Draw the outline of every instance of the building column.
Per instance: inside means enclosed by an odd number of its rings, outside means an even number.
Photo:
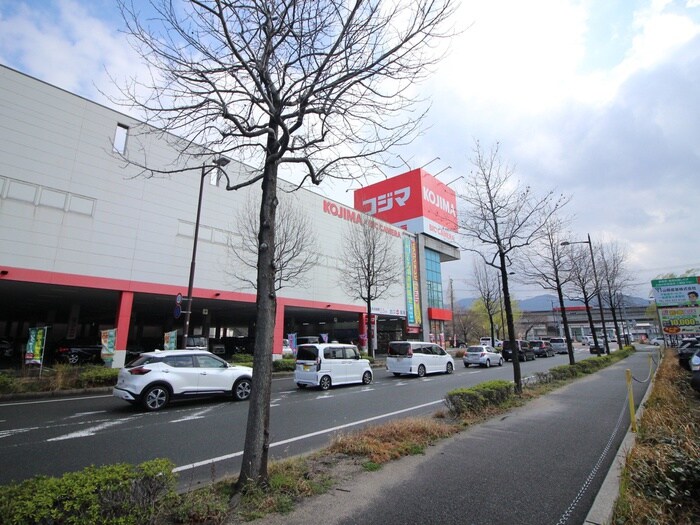
[[[115,326],[117,330],[116,334],[115,353],[112,366],[115,368],[121,368],[125,364],[126,354],[126,348],[129,334],[132,309],[133,306],[134,292],[122,291],[119,300],[117,315],[115,322]]]

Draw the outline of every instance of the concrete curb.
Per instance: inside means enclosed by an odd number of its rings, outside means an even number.
[[[614,507],[619,495],[620,482],[628,455],[636,443],[636,433],[630,430],[630,425],[599,491],[585,520],[583,525],[612,525]],[[645,404],[653,389],[657,371],[660,366],[660,361],[655,369],[649,386],[635,413],[638,428],[643,413]]]

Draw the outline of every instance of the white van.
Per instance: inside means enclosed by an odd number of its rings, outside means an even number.
[[[451,355],[438,345],[430,342],[406,341],[394,341],[389,343],[386,361],[386,369],[396,376],[403,374],[412,374],[422,377],[429,373],[444,373],[451,374],[454,369],[454,361]]]
[[[357,383],[370,384],[372,380],[372,371],[368,359],[362,359],[356,346],[333,343],[328,344],[307,344],[299,345],[297,349],[294,379],[299,388],[304,388],[308,386],[318,386],[323,390],[328,390],[331,386],[350,383]]]

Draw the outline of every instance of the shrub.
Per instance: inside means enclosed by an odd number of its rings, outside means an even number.
[[[487,406],[499,406],[505,403],[512,398],[514,391],[514,386],[512,382],[501,380],[495,380],[481,383],[472,387],[453,390],[447,393],[445,399],[445,404],[452,415],[457,416],[467,413],[476,412]]]
[[[27,523],[89,525],[96,523],[108,525],[133,525],[153,523],[161,507],[174,493],[175,477],[172,471],[174,465],[169,460],[157,459],[137,465],[119,464],[97,467],[88,467],[81,471],[68,473],[59,478],[42,476],[4,486],[0,492],[0,514],[5,524],[22,525]]]
[[[273,372],[294,371],[296,362],[294,359],[284,358],[273,361]]]
[[[84,388],[104,386],[111,386],[115,384],[119,372],[119,368],[110,368],[92,365],[81,368],[75,385],[80,388]]]
[[[550,369],[549,372],[551,376],[554,380],[560,380],[565,381],[575,377],[578,375],[576,368],[569,365],[560,365]]]

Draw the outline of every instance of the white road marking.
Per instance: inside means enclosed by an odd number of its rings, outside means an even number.
[[[91,399],[108,398],[114,396],[108,395],[101,395],[99,396],[84,396],[69,398],[50,399],[42,400],[37,400],[21,402],[4,403],[0,404],[0,407],[11,406],[25,405],[38,404],[53,403],[60,402],[82,400],[87,399]]]
[[[209,407],[178,419],[172,420],[169,422],[172,423],[183,422],[193,420],[200,419],[204,418],[207,413],[211,411],[217,407]]]
[[[0,431],[0,438],[10,437],[10,436],[30,431],[39,429],[41,427],[26,427],[28,428],[9,429]]]
[[[437,404],[444,403],[442,399],[436,401],[430,402],[400,410],[349,423],[333,427],[315,432],[276,442],[270,444],[270,448],[281,446],[313,437],[364,424],[381,419],[424,408]],[[180,472],[193,469],[202,466],[210,465],[217,462],[242,456],[243,450],[238,452],[216,457],[198,462],[180,466],[173,469],[174,473]]]
[[[98,425],[79,431],[48,439],[45,441],[49,442],[86,437],[91,436],[100,431],[110,427],[122,424],[127,420],[108,421]]]
[[[77,413],[73,415],[68,417],[67,419],[82,417],[90,415],[100,414],[107,413],[105,412],[107,411],[103,410],[101,411],[97,411],[85,412]]]

